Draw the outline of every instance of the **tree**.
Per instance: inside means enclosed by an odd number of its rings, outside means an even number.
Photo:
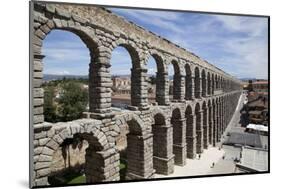
[[[61,86],[61,92],[60,97],[58,101],[58,114],[60,118],[61,121],[68,121],[81,118],[82,114],[86,109],[86,107],[88,103],[88,91],[82,88],[81,84],[73,81],[68,82],[64,83]]]
[[[49,122],[55,122],[57,121],[56,108],[53,102],[54,97],[55,95],[55,91],[53,86],[48,86],[44,88],[44,116],[46,121]]]

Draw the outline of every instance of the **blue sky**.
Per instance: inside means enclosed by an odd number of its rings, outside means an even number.
[[[268,55],[267,50],[268,46],[267,31],[267,19],[260,17],[232,16],[179,12],[154,11],[148,10],[119,9],[112,8],[111,11],[169,40],[183,47],[225,71],[239,78],[251,77],[260,78],[268,78]],[[65,74],[84,75],[88,74],[89,54],[88,50],[78,36],[69,32],[54,30],[45,38],[43,46],[43,54],[47,56],[44,60],[44,73],[53,74]],[[112,74],[130,74],[131,62],[128,52],[123,47],[117,47],[113,52],[111,61],[112,65],[111,70]],[[148,64],[148,73],[152,74],[156,72],[156,65],[154,59],[150,58]],[[173,74],[172,66],[169,67],[169,75]]]

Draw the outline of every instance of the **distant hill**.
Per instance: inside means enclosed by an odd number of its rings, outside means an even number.
[[[69,79],[77,79],[81,78],[84,79],[88,79],[88,75],[64,75],[48,74],[44,74],[43,77],[43,81],[61,80],[64,78]],[[118,77],[123,78],[130,77],[130,75],[112,75],[112,77]],[[173,76],[169,76],[170,81],[172,78],[173,80]],[[153,76],[149,74],[148,77]]]
[[[242,81],[247,82],[250,80],[254,81],[252,82],[259,81],[267,81],[267,79],[263,79],[253,78],[238,78]]]
[[[248,82],[250,80],[255,81],[257,79],[255,78],[239,78],[239,80]]]
[[[84,79],[88,79],[88,75],[60,75],[48,74],[44,74],[43,77],[43,81],[59,80],[62,80],[63,78],[70,79],[77,79],[81,78]]]

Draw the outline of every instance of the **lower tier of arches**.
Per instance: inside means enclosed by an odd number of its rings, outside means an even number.
[[[174,165],[185,166],[187,158],[194,158],[199,154],[203,153],[210,145],[216,146],[230,121],[237,105],[241,92],[237,91],[220,95],[183,102],[173,103],[167,106],[151,106],[148,110],[142,111],[124,111],[110,118],[106,118],[99,120],[90,118],[91,114],[87,114],[87,118],[72,121],[63,123],[45,123],[34,125],[33,181],[33,186],[42,186],[50,184],[48,179],[54,172],[51,167],[53,162],[55,161],[54,156],[55,152],[60,149],[67,139],[78,137],[88,142],[88,147],[85,151],[85,161],[84,172],[87,183],[103,182],[110,181],[147,179],[154,178],[155,173],[167,175],[174,173]],[[124,178],[120,177],[120,164],[124,159],[126,163],[126,170]]]

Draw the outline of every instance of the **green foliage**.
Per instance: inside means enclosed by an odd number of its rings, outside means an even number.
[[[45,120],[49,122],[69,121],[81,118],[82,114],[86,109],[88,102],[88,90],[82,88],[82,83],[87,83],[83,80],[75,79],[64,79],[62,80],[57,80],[49,82],[46,84],[44,84],[44,112]],[[55,98],[57,94],[58,98]]]
[[[85,175],[81,175],[69,181],[67,184],[77,184],[86,183],[86,179]]]
[[[56,108],[54,105],[53,101],[55,94],[54,88],[53,86],[49,86],[44,89],[44,112],[45,120],[48,122],[55,122],[57,121]]]
[[[120,159],[119,172],[120,176],[120,180],[125,180],[126,179],[127,165],[127,161],[124,159]]]
[[[49,184],[52,186],[64,186],[68,184],[79,184],[86,183],[86,179],[85,175],[79,172],[76,172],[72,170],[73,171],[66,171],[61,175],[54,175],[49,177],[48,180]]]
[[[82,90],[81,86],[82,85],[76,82],[67,82],[62,85],[62,89],[61,96],[58,101],[59,107],[58,105],[58,109],[59,117],[60,115],[62,121],[68,121],[76,119],[81,118],[82,112],[86,111],[86,107],[88,102],[88,95],[87,90]]]

